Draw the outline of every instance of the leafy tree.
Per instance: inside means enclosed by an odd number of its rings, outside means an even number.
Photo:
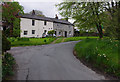
[[[107,7],[105,7],[106,11],[106,16],[107,14],[106,18],[107,16],[106,21],[105,25],[104,23],[105,29],[105,30],[108,34],[109,32],[110,37],[114,37],[115,38],[120,39],[119,37],[120,35],[120,23],[119,25],[120,17],[120,1],[118,2],[114,2],[116,1],[112,2],[110,3],[112,4],[108,3],[107,2]]]
[[[83,28],[89,30],[91,30],[91,28],[97,28],[98,34],[99,32],[99,37],[102,38],[103,36],[102,25],[104,25],[106,27],[106,25],[110,28],[106,28],[108,29],[110,30],[109,33],[115,36],[119,36],[120,32],[119,30],[118,32],[119,26],[118,27],[119,23],[118,25],[119,20],[118,22],[119,16],[118,18],[120,11],[119,13],[120,7],[119,9],[120,5],[120,0],[119,2],[115,2],[114,0],[114,2],[111,0],[111,2],[63,2],[57,5],[60,8],[58,9],[60,13],[63,17],[66,17],[71,18],[75,20],[74,24],[81,29]],[[111,15],[109,15],[105,13],[109,13]],[[112,18],[112,20],[108,19],[111,18]],[[109,18],[107,17],[108,15],[109,17]],[[108,22],[110,23],[107,23]]]
[[[45,15],[43,15],[43,12],[38,10],[33,10],[35,11],[35,15],[41,16],[45,17]],[[30,13],[26,13],[28,14],[32,14],[33,11],[28,12]]]
[[[10,50],[11,46],[11,43],[7,40],[6,36],[2,33],[2,53],[7,52],[5,51]]]
[[[102,7],[104,3],[100,2],[80,2],[82,3],[76,2],[63,2],[57,5],[58,7],[59,5],[59,11],[61,11],[60,14],[64,17],[68,16],[68,18],[73,18],[75,21],[76,26],[80,27],[81,28],[86,28],[88,29],[97,27],[97,30],[99,33],[100,38],[104,37],[103,36],[102,29],[101,25],[103,21],[103,17],[102,19],[103,13],[102,14],[103,10],[103,7]]]
[[[20,18],[19,20],[20,16],[18,15],[25,13],[23,11],[23,7],[21,5],[20,6],[18,2],[6,2],[2,3],[2,16],[3,28],[5,32],[7,28],[8,30],[9,28],[10,35],[8,36],[20,36],[18,35],[21,34],[16,32],[20,32],[20,28],[19,30],[20,26]]]

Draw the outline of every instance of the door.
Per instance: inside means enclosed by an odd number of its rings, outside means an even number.
[[[65,37],[67,37],[67,31],[65,31]]]

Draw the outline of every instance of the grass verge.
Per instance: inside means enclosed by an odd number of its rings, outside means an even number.
[[[64,38],[60,38],[57,40],[56,41],[55,43],[61,43]]]
[[[13,68],[13,67],[15,64],[15,60],[11,54],[10,53],[6,53],[4,56],[4,57],[2,61],[2,79],[4,80],[8,79],[5,77],[10,76],[14,75]]]
[[[78,43],[77,43],[74,49],[75,49],[77,55],[77,59],[78,58],[86,62],[91,64],[94,67],[103,72],[118,78],[120,79],[120,62],[119,58],[118,49],[119,42],[114,40],[109,39],[105,39],[99,40],[101,39],[86,39],[82,41]]]
[[[38,45],[49,44],[55,40],[57,39],[55,38],[8,38],[8,39],[11,43],[12,48],[13,47],[22,46],[27,46]]]
[[[64,42],[73,41],[83,40],[87,38],[98,38],[100,37],[92,36],[87,36],[89,37],[85,36],[80,36],[82,37],[69,37],[64,39]]]

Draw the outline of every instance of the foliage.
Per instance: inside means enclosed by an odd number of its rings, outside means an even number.
[[[110,37],[114,37],[115,38],[120,39],[119,37],[120,35],[120,27],[119,29],[120,25],[119,23],[120,19],[120,0],[119,2],[115,2],[111,3],[112,5],[112,7],[108,7],[107,9],[108,11],[104,14],[108,15],[106,17],[106,21],[104,25],[105,29],[105,32],[109,34]]]
[[[7,52],[5,51],[10,50],[11,46],[11,44],[7,39],[3,33],[2,36],[2,52]]]
[[[59,5],[59,11],[61,11],[60,14],[65,17],[68,16],[68,17],[73,19],[75,20],[74,25],[75,23],[77,27],[83,28],[89,30],[95,30],[90,28],[93,28],[97,27],[97,29],[99,33],[100,38],[101,38],[103,37],[101,25],[104,19],[103,17],[103,13],[102,12],[104,11],[103,8],[104,3],[100,2],[80,2],[82,3],[78,2],[63,2],[57,5],[58,7]]]
[[[120,28],[119,30],[120,25],[119,27],[120,24],[118,23],[120,19],[119,12],[120,14],[120,1],[118,2],[114,1],[113,3],[113,1],[109,2],[81,2],[77,1],[75,2],[63,2],[57,5],[59,7],[59,11],[62,16],[65,17],[71,18],[75,20],[74,24],[76,24],[74,25],[80,28],[80,31],[86,31],[87,29],[88,33],[90,31],[96,32],[96,28],[99,34],[99,37],[102,38],[103,36],[103,31],[102,27],[104,27],[101,25],[104,25],[105,28],[107,25],[107,32],[111,34],[110,36],[113,35],[114,37],[118,37],[120,33]],[[109,18],[107,17],[108,15],[109,17]]]
[[[18,46],[27,46],[38,45],[49,44],[55,40],[57,39],[55,38],[51,37],[53,38],[29,38],[29,41],[27,37],[25,40],[25,38],[21,40],[19,40],[16,38],[9,38],[7,39],[11,42],[11,46],[15,47]]]
[[[108,39],[101,39],[103,40],[95,39],[86,39],[76,44],[75,49],[77,53],[77,57],[84,60],[85,61],[92,64],[93,66],[98,68],[99,70],[104,71],[104,72],[115,76],[120,77],[120,63],[119,65],[120,60],[118,59],[119,55],[118,52],[118,48],[119,42],[115,40],[110,39],[106,38]]]
[[[11,54],[7,53],[4,55],[4,58],[2,62],[3,63],[2,66],[2,76],[4,80],[5,78],[5,76],[9,75],[13,75],[14,74],[13,71],[13,65],[15,64],[15,60]]]
[[[5,33],[10,33],[10,35],[8,34],[6,35],[12,36],[16,36],[14,37],[19,36],[20,32],[20,21],[19,17],[21,17],[18,15],[25,13],[23,11],[23,7],[21,5],[20,6],[18,2],[5,2],[3,3],[2,4],[2,20],[4,24],[3,27],[3,29],[9,29],[9,30],[10,31]],[[7,30],[3,30],[5,31]]]
[[[48,34],[54,36],[52,35],[56,32],[54,30],[50,30],[49,32],[48,30]]]
[[[20,20],[21,19],[17,18],[13,21],[13,35],[11,36],[15,37],[19,37],[20,35],[20,31],[21,33],[20,28]]]

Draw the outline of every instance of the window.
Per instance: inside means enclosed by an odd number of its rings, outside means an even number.
[[[71,35],[71,31],[69,31],[69,35]]]
[[[32,34],[35,34],[35,30],[32,30]]]
[[[59,35],[61,35],[61,32],[59,32]]]
[[[56,32],[55,30],[55,34],[56,36]]]
[[[48,30],[44,30],[44,33],[48,32],[46,31]]]
[[[27,32],[29,31],[24,31],[24,35],[27,35]]]
[[[32,20],[32,26],[36,25],[35,24],[35,20]]]
[[[44,21],[44,25],[47,25],[47,23],[48,22]]]

